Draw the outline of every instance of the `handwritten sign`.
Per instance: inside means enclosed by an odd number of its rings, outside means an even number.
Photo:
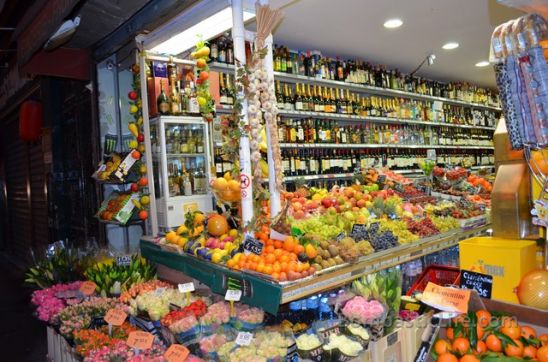
[[[104,318],[105,322],[106,322],[111,325],[115,326],[119,326],[123,324],[127,317],[127,314],[123,311],[119,309],[109,309]]]
[[[189,356],[190,352],[187,347],[184,346],[179,344],[172,344],[166,351],[164,354],[164,358],[169,362],[184,362],[187,358]]]
[[[336,239],[337,241],[341,241],[345,236],[346,238],[346,234],[343,232],[341,232],[341,233],[337,235]]]
[[[143,331],[132,331],[129,335],[127,341],[126,340],[127,345],[133,348],[141,350],[145,350],[151,348],[154,340],[154,336],[151,333]]]
[[[477,291],[480,297],[485,298],[491,298],[493,283],[493,277],[490,275],[483,274],[465,270],[461,270],[461,275],[460,284],[461,288],[472,289]]]
[[[238,290],[228,289],[225,295],[225,300],[230,301],[238,301],[240,300],[242,295],[242,291],[240,290]]]
[[[243,246],[244,251],[258,255],[261,255],[263,250],[264,244],[260,242],[251,236],[251,235],[247,234],[244,239]]]
[[[85,296],[89,296],[93,294],[95,292],[96,288],[97,287],[95,283],[90,281],[86,281],[82,283],[79,289]]]
[[[468,313],[468,303],[470,299],[470,290],[445,287],[440,286],[433,283],[429,282],[426,287],[423,293],[422,302],[432,307],[444,311],[449,312]]]
[[[253,334],[248,332],[239,332],[236,339],[235,343],[241,346],[249,346],[253,338]]]
[[[179,292],[184,293],[192,292],[195,291],[195,287],[193,282],[188,282],[190,283],[178,284],[178,288]]]

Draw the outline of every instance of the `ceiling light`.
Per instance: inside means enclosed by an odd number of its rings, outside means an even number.
[[[484,67],[489,65],[490,63],[487,61],[481,61],[477,63],[474,65],[477,67]]]
[[[459,44],[455,42],[448,42],[441,47],[446,50],[450,50],[455,49],[459,47]]]
[[[391,29],[400,27],[403,23],[401,19],[395,18],[394,19],[390,19],[386,21],[385,20],[384,26],[385,28],[389,28]]]
[[[198,39],[198,35],[202,37],[202,39],[207,40],[212,38],[232,28],[232,11],[231,7],[228,7],[179,33],[176,35],[152,48],[151,52],[159,54],[170,54],[174,55],[179,54],[195,46]],[[244,22],[253,18],[255,14],[244,10],[243,18]]]

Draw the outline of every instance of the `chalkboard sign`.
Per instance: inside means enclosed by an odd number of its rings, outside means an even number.
[[[247,234],[244,239],[243,246],[244,251],[246,251],[259,255],[261,255],[264,245],[264,244],[260,242],[251,236],[251,235]]]
[[[483,274],[465,270],[462,270],[461,273],[460,284],[461,288],[470,289],[476,290],[481,298],[491,298],[493,283],[493,277],[490,275]]]
[[[336,240],[339,241],[340,241],[347,235],[343,232],[341,232],[341,233],[337,235]]]
[[[405,191],[404,186],[402,184],[398,183],[397,182],[394,186],[394,190],[400,193],[404,193]]]
[[[377,179],[377,183],[382,184],[384,184],[386,180],[386,175],[379,175]]]
[[[119,266],[127,266],[131,265],[131,256],[129,255],[121,255],[116,257],[116,265]]]

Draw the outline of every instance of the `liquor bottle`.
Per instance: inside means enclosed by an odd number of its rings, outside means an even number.
[[[224,81],[224,75],[223,73],[219,73],[219,77],[220,97],[220,104],[225,105],[227,105],[227,90]]]
[[[280,72],[281,70],[281,64],[280,51],[277,45],[275,43],[273,50],[273,59],[274,57],[273,64],[273,70],[277,72]]]
[[[211,61],[218,61],[219,51],[217,43],[215,40],[210,42],[210,53],[209,58],[210,56]]]
[[[197,133],[195,137],[196,151],[196,153],[200,154],[204,153],[205,149],[204,140],[203,134],[200,133],[200,134]]]
[[[158,97],[157,98],[157,107],[158,111],[161,115],[165,115],[169,114],[170,105],[169,104],[169,100],[163,88],[163,81],[161,78],[160,83],[160,93]]]
[[[234,84],[233,80],[230,75],[227,75],[225,79],[226,82],[225,87],[226,89],[227,105],[233,105],[235,96]]]
[[[226,63],[226,56],[225,39],[222,37],[221,37],[218,42],[218,58],[217,60],[222,63]]]
[[[275,93],[276,91],[277,108],[280,110],[284,110],[285,108],[285,100],[282,92],[281,89],[280,81],[276,81],[276,88]]]
[[[305,141],[305,136],[302,120],[301,120],[297,122],[299,123],[298,124],[296,132],[296,142],[300,143],[304,143]]]
[[[188,172],[184,171],[183,174],[183,194],[186,196],[191,196],[192,194],[192,184]]]
[[[315,102],[313,94],[311,90],[310,84],[307,84],[307,91],[308,107],[308,111],[312,112],[315,111]]]
[[[181,112],[179,93],[179,92],[176,88],[175,80],[174,82],[173,80],[172,85],[170,99],[171,100],[170,104],[170,108],[171,114],[176,115],[180,114]]]
[[[223,169],[223,159],[221,156],[221,150],[217,148],[215,151],[214,162],[215,164],[216,178],[223,177],[224,174]]]
[[[230,64],[234,64],[234,58],[233,41],[229,38],[227,38],[226,47],[226,63]]]
[[[290,111],[295,109],[293,98],[291,94],[291,89],[288,84],[284,84],[284,97],[285,109]]]
[[[295,109],[297,111],[303,111],[303,99],[301,93],[299,89],[299,85],[298,82],[295,86],[295,101],[294,99]]]

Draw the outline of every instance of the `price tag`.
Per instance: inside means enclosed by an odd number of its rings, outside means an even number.
[[[249,234],[246,234],[243,244],[243,249],[248,252],[253,253],[257,255],[261,255],[263,250],[264,244],[260,242],[254,238]]]
[[[182,362],[186,360],[190,353],[190,352],[187,347],[184,346],[179,344],[172,344],[166,351],[164,354],[164,358],[169,362]]]
[[[253,338],[253,334],[248,332],[239,332],[236,339],[235,343],[241,346],[249,346]]]
[[[338,236],[337,234],[336,240],[339,241],[340,241],[346,236],[344,232],[341,232]]]
[[[127,266],[131,265],[131,256],[129,255],[123,255],[121,256],[117,256],[116,259],[116,265],[119,266]]]
[[[119,326],[123,324],[127,317],[127,315],[124,311],[117,309],[109,309],[107,313],[104,318],[105,322],[106,322],[110,325]]]
[[[193,282],[189,282],[191,283],[178,284],[178,286],[179,292],[184,293],[192,292],[195,291],[195,287]]]
[[[96,284],[94,282],[88,281],[86,281],[82,283],[79,289],[85,296],[89,296],[93,294],[95,292],[96,288]]]
[[[463,270],[462,269],[461,274],[460,284],[461,288],[470,289],[476,290],[481,298],[491,298],[493,283],[493,276],[474,272]]]
[[[230,301],[240,301],[242,295],[242,291],[240,290],[238,290],[228,289],[225,295],[225,300]]]
[[[377,181],[378,184],[384,184],[386,180],[386,175],[379,175]]]
[[[397,182],[394,186],[394,190],[400,193],[404,193],[405,191],[404,186],[402,184],[398,183]]]
[[[154,336],[151,333],[143,331],[134,331],[129,334],[126,342],[128,346],[137,349],[141,350],[145,350],[151,348],[154,340]]]
[[[470,299],[470,290],[445,287],[439,286],[429,281],[423,293],[422,302],[434,308],[447,312],[468,313],[468,303]]]

